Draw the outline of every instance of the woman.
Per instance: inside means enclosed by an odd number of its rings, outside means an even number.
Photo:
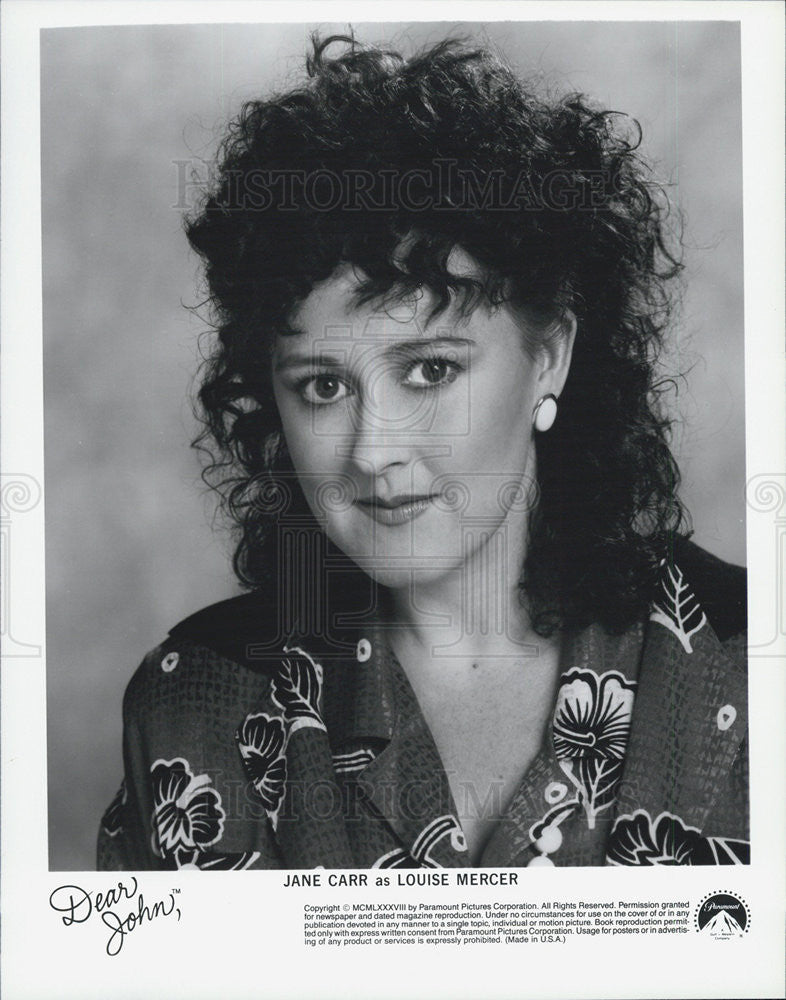
[[[315,44],[304,87],[246,106],[227,132],[213,189],[186,232],[204,264],[219,335],[200,390],[206,432],[221,453],[211,465],[239,531],[234,567],[251,592],[207,609],[180,623],[144,661],[129,685],[124,702],[126,779],[101,823],[100,868],[309,868],[744,863],[748,861],[744,575],[688,542],[655,369],[679,263],[668,247],[664,199],[637,154],[636,128],[574,96],[550,102],[531,93],[493,57],[448,41],[411,60],[334,37]]]

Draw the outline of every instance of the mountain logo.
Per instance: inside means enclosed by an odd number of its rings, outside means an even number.
[[[698,907],[695,916],[695,926],[696,930],[716,940],[726,940],[737,937],[741,937],[748,931],[750,924],[750,913],[746,903],[742,898],[728,891],[717,891],[703,898]]]

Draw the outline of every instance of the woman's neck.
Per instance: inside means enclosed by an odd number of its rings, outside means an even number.
[[[393,629],[394,649],[418,654],[419,663],[447,658],[468,663],[511,657],[523,658],[536,656],[543,641],[532,631],[527,610],[521,601],[518,570],[523,561],[523,544],[513,546],[504,544],[507,537],[498,532],[454,572],[434,579],[415,571],[408,586],[391,590],[388,619]]]

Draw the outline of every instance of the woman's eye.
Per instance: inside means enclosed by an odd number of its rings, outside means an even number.
[[[458,374],[458,364],[444,358],[429,358],[431,359],[420,360],[411,366],[404,381],[407,385],[426,388],[450,384],[455,380]]]
[[[308,378],[300,387],[300,391],[305,401],[311,404],[318,405],[333,403],[345,398],[349,392],[348,386],[337,376],[326,374],[321,374]]]

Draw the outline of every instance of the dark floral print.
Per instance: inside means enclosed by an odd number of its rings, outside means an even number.
[[[695,865],[709,865],[750,864],[750,842],[746,840],[718,837],[704,837],[702,844],[698,846],[690,862]]]
[[[691,638],[701,630],[707,622],[707,618],[700,606],[698,601],[686,583],[680,569],[675,565],[670,566],[663,560],[659,593],[653,605],[650,619],[666,627],[678,638],[686,653],[693,653]]]
[[[338,754],[334,754],[332,758],[333,762],[334,770],[336,774],[355,774],[362,771],[366,766],[374,760],[376,755],[372,749],[368,748],[361,748],[351,752]]]
[[[397,849],[387,853],[375,861],[371,868],[437,868],[443,866],[432,857],[432,852],[436,845],[445,838],[449,836],[451,848],[458,853],[466,853],[467,847],[463,831],[456,817],[452,815],[445,815],[435,819],[425,827],[417,837],[409,851]]]
[[[675,865],[748,864],[750,859],[750,847],[747,841],[705,837],[696,828],[685,825],[679,817],[665,811],[653,819],[646,810],[638,810],[633,814],[620,817],[616,822],[608,846],[607,863],[614,865]]]
[[[616,787],[623,773],[623,761],[599,757],[580,757],[573,760],[560,760],[561,768],[578,792],[578,801],[585,810],[588,828],[594,829],[597,816],[612,808],[615,802]]]
[[[574,669],[565,674],[560,685],[553,720],[553,736],[555,751],[559,758],[565,758],[589,755],[623,759],[629,733],[635,685],[615,670],[599,675],[590,670]]]
[[[176,868],[180,870],[187,870],[191,869],[205,871],[211,870],[224,871],[244,870],[252,866],[259,856],[259,852],[246,852],[234,854],[224,854],[200,851],[188,851],[179,848],[175,853],[173,858]]]
[[[102,817],[101,824],[103,830],[106,835],[110,837],[114,837],[123,832],[122,819],[122,812],[127,800],[127,791],[125,779],[123,779],[119,788],[112,801]]]
[[[409,852],[400,848],[397,848],[385,854],[379,858],[373,863],[372,868],[378,869],[401,868],[419,868],[424,866],[412,856]],[[426,867],[437,867],[433,865],[425,865]]]
[[[581,804],[577,798],[573,798],[564,800],[550,810],[537,822],[530,827],[529,836],[533,843],[542,836],[546,828],[552,826],[559,827],[561,823],[577,812],[581,810]]]
[[[574,789],[574,798],[558,804],[529,829],[533,843],[540,838],[548,827],[558,826],[571,815],[583,809],[588,829],[594,830],[598,816],[613,809],[616,801],[616,790],[623,771],[625,751],[629,737],[636,684],[617,671],[612,670],[599,674],[592,670],[575,668],[564,674],[558,692],[552,722],[552,743],[560,768]]]
[[[189,850],[202,849],[216,843],[222,835],[225,816],[218,792],[210,786],[211,778],[205,774],[195,776],[186,760],[182,758],[176,758],[170,761],[159,760],[154,763],[151,769],[154,805],[152,821],[152,844],[154,853],[160,856],[171,855],[180,848]]]
[[[248,778],[261,799],[266,810],[273,820],[276,815],[284,792],[287,771],[285,754],[286,732],[282,719],[270,716],[265,713],[256,713],[246,717],[237,735],[239,749]]]
[[[369,629],[346,659],[334,657],[323,668],[308,636],[289,641],[272,670],[236,660],[209,645],[209,636],[232,634],[234,647],[247,648],[260,640],[261,625],[245,634],[248,598],[243,597],[235,620],[231,601],[199,623],[150,653],[127,690],[125,745],[129,794],[121,788],[104,817],[99,837],[99,867],[107,869],[380,868],[464,867],[470,859],[447,777],[405,671],[392,654],[383,629]],[[651,619],[616,637],[593,625],[567,637],[563,653],[567,667],[555,699],[551,730],[478,857],[480,866],[749,864],[746,645],[740,614],[729,611],[734,631],[717,634],[718,594],[712,579],[696,577],[696,591],[714,595],[707,622],[679,568],[664,566],[664,583],[656,596]],[[402,787],[417,789],[418,822],[400,808]],[[178,653],[176,670],[161,670],[163,654]],[[733,598],[742,607],[739,588]]]
[[[325,726],[320,713],[320,706],[323,668],[299,647],[284,646],[286,655],[273,679],[272,696],[274,703],[283,710],[284,718],[288,725],[289,735],[301,728],[316,728],[325,731]]]

